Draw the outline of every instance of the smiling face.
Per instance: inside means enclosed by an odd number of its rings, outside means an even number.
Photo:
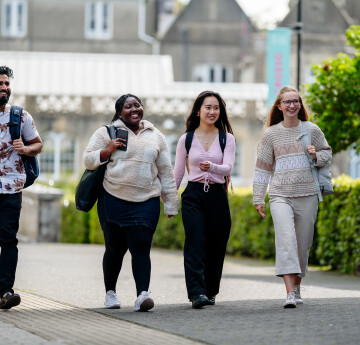
[[[121,111],[120,117],[121,119],[125,124],[125,125],[131,129],[138,129],[139,127],[140,122],[143,117],[143,108],[139,101],[132,97],[128,97],[125,101]]]
[[[300,99],[298,93],[293,91],[291,91],[283,93],[280,103],[279,102],[278,107],[282,112],[284,116],[284,119],[291,119],[298,118],[298,114],[301,108],[301,104]]]
[[[210,125],[214,125],[217,120],[219,119],[220,113],[219,101],[218,100],[215,96],[210,96],[205,98],[201,107],[199,111],[200,121],[201,122]]]
[[[10,97],[11,93],[11,90],[9,78],[6,74],[0,74],[0,106],[2,106],[9,102],[8,101]]]

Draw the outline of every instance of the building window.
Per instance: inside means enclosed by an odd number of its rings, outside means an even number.
[[[113,8],[112,4],[108,2],[98,1],[88,2],[87,1],[85,11],[85,37],[89,39],[93,39],[106,40],[111,39],[113,34]]]
[[[1,13],[2,11],[1,22],[2,36],[7,37],[25,37],[27,33],[27,4],[25,0],[5,0],[2,2],[2,6]]]
[[[228,66],[224,66],[219,64],[202,64],[200,65],[196,65],[193,70],[193,76],[191,80],[199,82],[232,82],[233,80],[232,72],[232,68]]]

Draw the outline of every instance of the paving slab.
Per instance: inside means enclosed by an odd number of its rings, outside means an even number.
[[[1,325],[14,325],[13,327],[9,326],[4,332],[4,336],[0,340],[9,345],[14,343],[23,344],[72,344],[76,345],[87,344],[91,345],[104,344],[116,344],[125,345],[129,344],[140,345],[147,344],[166,345],[170,344],[179,345],[194,345],[199,344],[198,342],[164,332],[160,332],[155,329],[141,326],[112,317],[55,301],[22,291],[21,294],[22,301],[19,307],[9,310],[1,310],[0,315]]]
[[[16,287],[20,293],[45,299],[70,306],[69,315],[79,309],[95,317],[102,317],[146,329],[150,329],[166,335],[177,336],[183,340],[217,345],[228,344],[293,344],[334,345],[341,344],[358,345],[360,341],[360,278],[329,272],[322,272],[312,267],[303,282],[302,294],[305,304],[295,309],[283,309],[282,304],[285,299],[284,285],[281,279],[274,276],[274,263],[253,260],[226,258],[220,294],[217,297],[216,306],[208,306],[200,310],[193,310],[186,297],[182,252],[152,249],[152,276],[150,289],[155,302],[155,309],[146,313],[134,313],[133,308],[136,292],[131,270],[130,254],[126,255],[117,286],[117,293],[122,305],[121,310],[108,310],[103,307],[105,294],[101,267],[104,248],[100,245],[30,244],[21,243],[19,247],[19,263],[16,282]],[[11,313],[21,309],[14,308]]]

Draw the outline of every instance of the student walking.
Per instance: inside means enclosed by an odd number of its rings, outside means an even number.
[[[135,302],[135,311],[146,311],[154,307],[154,302],[148,290],[150,282],[151,265],[150,252],[153,236],[158,222],[160,210],[160,195],[164,203],[165,212],[170,219],[178,213],[179,200],[171,165],[169,153],[165,137],[149,121],[143,120],[144,109],[140,99],[136,95],[127,94],[122,96],[116,101],[115,108],[116,112],[112,121],[119,135],[117,139],[111,140],[105,127],[99,128],[93,135],[83,155],[86,168],[93,170],[100,165],[108,162],[103,183],[103,190],[98,200],[98,214],[105,241],[105,251],[103,259],[103,269],[106,294],[105,303],[106,308],[120,308],[120,303],[116,294],[116,285],[125,253],[129,248],[132,258],[132,268],[137,290],[137,298]]]
[[[186,133],[180,137],[177,147],[174,172],[177,188],[179,188],[185,172],[185,166],[188,165],[188,184],[181,196],[182,202],[182,218],[185,231],[184,260],[185,275],[188,297],[195,309],[201,308],[206,305],[215,305],[215,297],[219,291],[223,265],[231,224],[230,213],[224,177],[230,175],[234,162],[235,142],[227,115],[225,102],[217,92],[205,91],[198,95],[193,105],[191,112],[186,121]],[[186,141],[191,147],[187,153]]]
[[[13,70],[6,66],[0,66],[0,171],[0,255],[0,309],[9,309],[20,304],[21,300],[20,295],[13,290],[18,259],[18,250],[17,246],[18,242],[17,235],[22,204],[22,193],[26,180],[26,173],[23,161],[25,156],[31,157],[38,155],[41,151],[43,146],[42,141],[36,128],[33,118],[27,111],[23,110],[21,117],[20,135],[19,139],[13,140],[10,132],[10,126],[16,123],[10,123],[11,105],[8,103],[11,95],[11,80],[13,77]],[[37,81],[36,77],[33,82]]]
[[[300,293],[301,282],[307,270],[309,251],[313,241],[314,225],[317,217],[318,203],[317,188],[311,170],[310,164],[302,146],[301,137],[301,121],[309,121],[309,116],[299,93],[294,87],[286,86],[280,90],[268,116],[266,128],[260,143],[256,164],[253,186],[253,202],[259,215],[265,218],[265,195],[269,184],[270,209],[274,224],[275,231],[276,263],[275,274],[284,279],[287,295],[283,308],[293,308],[303,303]],[[331,149],[328,144],[323,133],[318,126],[310,122],[311,134],[311,144],[306,147],[307,152],[311,155],[315,166],[321,167],[326,165],[332,158]]]

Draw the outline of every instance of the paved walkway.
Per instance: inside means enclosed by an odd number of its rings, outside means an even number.
[[[150,288],[155,302],[155,309],[146,313],[134,313],[133,307],[136,296],[130,265],[130,257],[127,253],[117,288],[117,293],[122,304],[121,310],[108,310],[103,308],[104,294],[101,265],[103,246],[92,245],[38,244],[21,243],[19,247],[19,262],[15,289],[21,294],[22,302],[20,306],[9,311],[0,311],[0,345],[17,344],[21,345],[76,344],[185,344],[244,344],[265,345],[269,344],[290,345],[294,344],[333,345],[337,344],[358,345],[360,341],[360,278],[319,271],[312,268],[304,281],[303,296],[306,304],[295,309],[284,310],[282,306],[285,296],[282,280],[274,276],[273,264],[243,259],[226,259],[221,289],[215,305],[198,310],[193,310],[186,296],[181,252],[152,250],[152,279]]]

